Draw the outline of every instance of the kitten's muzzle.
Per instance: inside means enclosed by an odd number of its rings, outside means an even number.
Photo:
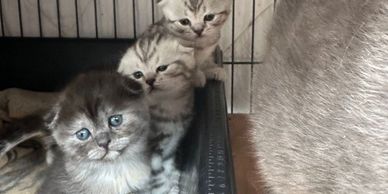
[[[101,133],[103,134],[98,134],[95,138],[95,140],[98,146],[103,148],[107,150],[109,145],[111,141],[110,135],[107,133]]]
[[[193,24],[191,27],[191,28],[193,31],[194,32],[199,36],[201,36],[203,32],[205,27],[204,26],[202,23],[196,23],[198,24]]]
[[[147,79],[146,82],[149,86],[153,87],[154,83],[155,83],[155,79],[153,78],[151,79]]]
[[[203,31],[204,31],[204,28],[199,28],[201,29],[193,29],[194,32],[199,36],[201,36]]]

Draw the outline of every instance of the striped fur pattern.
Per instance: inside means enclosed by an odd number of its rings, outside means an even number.
[[[46,194],[59,193],[79,193],[83,194],[94,193],[112,193],[125,194],[147,189],[150,175],[149,154],[147,139],[148,133],[150,132],[149,123],[150,118],[148,108],[143,96],[141,86],[134,81],[116,72],[96,72],[82,75],[69,84],[56,104],[49,114],[47,127],[51,132],[57,146],[53,163],[48,170],[46,177],[38,193]],[[89,135],[82,140],[79,136],[79,131],[87,130]],[[112,115],[122,119],[117,125],[112,124]]]
[[[270,39],[271,44],[264,64],[254,68],[254,108],[255,112],[252,116],[252,135],[258,158],[258,166],[270,193],[312,194],[323,193],[347,194],[351,193],[370,194],[382,194],[388,192],[388,24],[388,0],[280,0],[277,4],[273,27]]]
[[[151,193],[155,194],[174,193],[179,192],[179,181],[180,173],[176,167],[175,158],[177,146],[189,127],[193,114],[193,97],[194,88],[192,80],[196,70],[195,66],[194,49],[189,47],[182,46],[178,40],[165,31],[163,24],[159,23],[150,27],[139,39],[133,47],[129,48],[120,63],[118,71],[138,81],[143,87],[146,92],[151,114],[151,125],[150,145],[153,152],[151,162],[153,176],[151,182],[152,189]]]
[[[203,86],[206,82],[206,78],[224,81],[226,78],[225,70],[215,64],[212,55],[218,44],[221,34],[221,29],[228,17],[230,10],[230,0],[159,0],[158,5],[161,9],[164,15],[163,22],[168,31],[184,45],[195,48],[195,55],[197,67],[201,70],[197,75],[197,86]]]
[[[37,114],[21,119],[10,120],[9,123],[5,123],[3,130],[5,131],[3,136],[1,136],[0,141],[0,157],[5,155],[9,151],[15,147],[19,144],[26,141],[30,139],[37,138],[44,136],[49,136],[49,130],[36,130],[40,128],[44,128],[44,123],[41,116]]]
[[[45,151],[46,155],[46,160],[47,164],[51,164],[53,160],[53,156],[51,150],[52,146],[54,145],[54,141],[50,134],[50,131],[45,128],[46,124],[43,118],[44,112],[40,113],[36,113],[26,117],[19,119],[12,119],[2,127],[5,132],[4,135],[0,136],[0,157],[2,157],[17,146],[27,141],[31,140],[35,140],[39,142],[43,147]]]

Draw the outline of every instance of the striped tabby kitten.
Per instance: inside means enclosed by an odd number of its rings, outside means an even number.
[[[147,97],[150,108],[152,125],[150,139],[151,145],[153,149],[152,162],[152,178],[151,185],[153,188],[151,192],[156,194],[173,193],[178,192],[180,174],[176,167],[175,160],[175,154],[179,142],[187,130],[192,119],[194,91],[193,89],[192,78],[195,72],[195,65],[194,52],[193,48],[184,47],[174,38],[169,34],[165,32],[165,28],[159,23],[150,27],[137,42],[134,46],[130,48],[121,60],[118,71],[138,81],[147,93]]]
[[[42,133],[52,137],[56,146],[54,150],[55,155],[53,163],[49,168],[44,181],[37,193],[49,194],[58,193],[67,194],[78,193],[83,194],[99,193],[108,194],[112,193],[125,194],[147,189],[150,175],[149,154],[147,139],[149,131],[149,114],[148,107],[145,103],[141,86],[131,79],[123,76],[118,73],[95,72],[82,75],[69,84],[60,97],[57,103],[49,112],[42,125],[29,121],[30,125],[19,125],[24,135],[37,133],[43,129],[48,129]],[[32,126],[45,126],[41,128],[25,130]]]
[[[226,73],[223,68],[219,67],[213,62],[212,55],[218,44],[221,34],[221,29],[228,17],[230,10],[230,0],[159,0],[158,5],[161,9],[165,18],[162,20],[169,33],[179,40],[182,45],[195,48],[195,53],[196,63],[201,71],[198,71],[196,75],[197,82],[196,86],[203,86],[206,82],[206,78],[220,80],[224,81],[226,78]]]

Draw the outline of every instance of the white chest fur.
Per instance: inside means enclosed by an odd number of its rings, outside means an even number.
[[[90,193],[109,194],[113,193],[118,194],[124,194],[139,190],[145,189],[149,181],[150,173],[150,168],[144,160],[140,159],[134,159],[135,156],[123,156],[114,161],[106,162],[99,162],[79,165],[76,169],[69,169],[70,173],[74,176],[72,176],[73,181],[77,182],[83,189],[84,193]]]

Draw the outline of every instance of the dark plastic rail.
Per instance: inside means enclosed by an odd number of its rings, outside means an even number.
[[[200,136],[202,141],[200,143],[200,167],[202,168],[200,172],[200,182],[200,193],[231,194],[235,193],[233,167],[229,140],[229,136],[227,122],[225,96],[223,84],[220,83],[210,82],[202,95],[203,105],[204,110],[201,111],[201,116],[199,114],[200,122],[196,123],[200,125]]]
[[[205,129],[201,131],[200,135],[204,141],[200,149],[201,167],[205,169],[202,173],[200,170],[200,178],[202,174],[206,179],[200,179],[200,193],[209,193],[232,194],[236,193],[234,183],[234,174],[229,135],[229,129],[227,123],[227,110],[224,83],[214,81],[208,83],[203,94],[204,95],[203,99],[204,101],[203,105],[205,109],[203,117],[199,117],[202,119],[199,123],[204,124]],[[222,61],[223,59],[222,52],[218,47],[215,53],[215,60],[219,67],[223,65]]]

